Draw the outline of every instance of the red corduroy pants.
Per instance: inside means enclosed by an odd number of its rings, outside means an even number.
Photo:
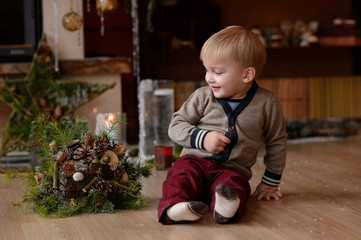
[[[223,184],[228,185],[236,191],[240,201],[240,205],[234,221],[237,221],[239,217],[244,211],[250,195],[250,186],[247,179],[237,172],[229,168],[223,166],[214,161],[203,159],[188,155],[185,155],[177,160],[169,170],[166,179],[163,183],[163,195],[158,206],[158,217],[161,224],[163,214],[166,209],[180,202],[197,201],[201,201],[209,205],[212,212],[214,211],[215,201],[215,189],[218,184]]]

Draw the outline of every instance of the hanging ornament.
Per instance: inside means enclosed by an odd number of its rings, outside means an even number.
[[[98,11],[109,12],[107,11],[112,11],[116,9],[118,5],[118,1],[116,0],[96,0],[96,8]]]
[[[104,36],[105,27],[104,26],[104,13],[113,11],[117,8],[118,4],[118,1],[116,0],[96,0],[96,8],[100,17],[100,24],[101,22],[100,30],[101,36]]]
[[[82,19],[80,15],[78,13],[74,12],[72,7],[73,5],[72,0],[70,4],[71,5],[70,10],[71,11],[66,14],[65,14],[62,20],[62,21],[64,28],[70,31],[74,31],[79,30],[82,24]]]
[[[70,12],[65,15],[64,16],[62,21],[64,28],[70,31],[74,31],[78,30],[81,26],[82,24],[82,20],[80,16],[80,15],[75,12],[71,10]]]

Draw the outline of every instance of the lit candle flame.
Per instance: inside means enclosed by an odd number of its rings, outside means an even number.
[[[115,120],[115,115],[113,113],[109,113],[108,118],[108,119],[110,122]]]

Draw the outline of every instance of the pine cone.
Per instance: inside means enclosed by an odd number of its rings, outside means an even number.
[[[112,171],[110,166],[108,164],[104,164],[103,166],[102,164],[101,172],[100,176],[105,180],[109,180],[113,179],[114,173],[113,175],[113,171]]]
[[[71,160],[63,162],[62,167],[61,167],[63,172],[65,173],[66,177],[72,177],[73,175],[76,171],[75,166],[76,162],[74,160]]]
[[[98,191],[100,191],[106,198],[112,191],[112,186],[109,182],[103,181],[99,181],[95,186]]]
[[[79,191],[75,184],[71,184],[67,186],[66,186],[62,192],[62,196],[67,199],[76,198],[78,196],[79,192]]]
[[[88,147],[86,147],[83,145],[75,149],[73,158],[76,160],[84,160],[89,162],[93,160],[94,158],[94,151]]]
[[[97,156],[102,156],[107,149],[106,149],[108,144],[109,144],[109,139],[105,136],[101,139],[96,139],[93,141],[92,148],[94,152]]]
[[[82,145],[80,140],[76,139],[77,140],[72,140],[68,147],[70,149],[73,151],[75,151],[78,147],[82,147],[80,146]]]
[[[87,168],[86,172],[91,175],[92,175],[96,174],[99,170],[101,168],[99,164],[95,163],[90,163],[87,167]]]

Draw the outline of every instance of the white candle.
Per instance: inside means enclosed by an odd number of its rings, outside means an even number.
[[[111,113],[98,113],[96,117],[96,125],[95,134],[97,135],[101,135],[105,132],[109,133],[109,130],[111,129],[112,123],[113,125],[115,120],[116,121],[117,116],[121,114],[119,113],[115,113],[117,114]],[[118,126],[114,126],[113,131],[108,134],[108,137],[110,137],[112,141],[113,140],[118,142],[119,134],[119,128]]]

